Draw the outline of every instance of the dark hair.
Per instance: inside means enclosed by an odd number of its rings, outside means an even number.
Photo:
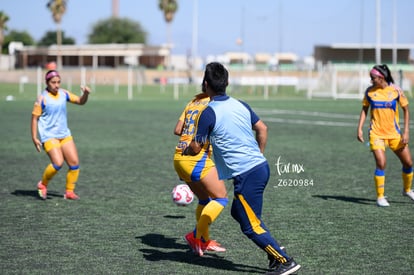
[[[216,94],[220,95],[224,95],[226,91],[226,88],[228,84],[228,72],[226,68],[220,63],[216,62],[212,62],[208,64],[207,64],[205,69],[203,81],[202,86],[202,90],[205,92],[206,89],[205,86],[206,81],[208,85]]]
[[[59,73],[57,72],[59,71],[53,70],[49,70],[45,75],[45,81],[47,82],[52,78],[56,76],[60,77]]]
[[[385,81],[389,84],[394,83],[394,80],[388,67],[386,64],[381,64],[383,65],[376,65],[372,68],[380,72],[384,77]]]

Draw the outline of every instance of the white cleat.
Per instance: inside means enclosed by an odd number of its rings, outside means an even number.
[[[386,197],[381,197],[383,198],[377,198],[377,206],[382,207],[386,207],[390,206],[390,205],[387,200]]]
[[[403,189],[402,195],[403,193],[403,196],[407,196],[412,200],[414,201],[414,191],[412,190],[411,190],[407,192],[406,193]]]

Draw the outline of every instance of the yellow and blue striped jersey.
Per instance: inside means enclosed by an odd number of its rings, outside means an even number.
[[[390,85],[384,88],[372,87],[367,89],[362,103],[364,107],[371,107],[370,135],[379,137],[383,139],[390,139],[399,138],[401,133],[399,122],[398,104],[403,107],[408,105],[408,101],[402,89],[395,85]]]

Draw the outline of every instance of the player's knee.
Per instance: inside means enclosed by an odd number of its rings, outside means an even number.
[[[384,161],[382,161],[378,162],[377,160],[376,164],[376,168],[380,170],[385,170],[386,166],[386,162]]]
[[[410,169],[412,169],[413,163],[412,159],[410,159],[406,160],[403,164],[403,168],[404,167],[408,169],[412,168]]]

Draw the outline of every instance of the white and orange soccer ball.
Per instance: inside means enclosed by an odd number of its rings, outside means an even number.
[[[194,199],[194,194],[191,190],[189,186],[186,184],[179,184],[174,187],[172,191],[172,198],[173,202],[179,206],[185,206],[190,204]]]

